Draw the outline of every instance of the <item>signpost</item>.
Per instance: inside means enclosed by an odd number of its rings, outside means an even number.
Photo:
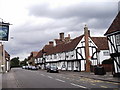
[[[0,53],[1,51],[0,55],[1,59],[0,58],[1,62],[0,65],[2,73],[3,72],[5,72],[5,63],[4,59],[5,61],[4,57],[5,59],[5,54],[2,42],[4,41],[8,41],[9,35],[9,25],[11,24],[3,22],[3,19],[0,18],[1,19],[0,26],[0,39],[1,47],[0,51],[1,49]]]

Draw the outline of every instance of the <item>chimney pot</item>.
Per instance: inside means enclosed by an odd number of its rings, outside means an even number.
[[[70,38],[70,34],[68,34],[69,39]]]
[[[88,34],[90,37],[90,30],[88,30]]]
[[[55,46],[54,45],[53,41],[49,41],[49,45],[51,46]]]
[[[59,33],[60,37],[60,40],[64,41],[64,33],[62,32],[63,33]]]

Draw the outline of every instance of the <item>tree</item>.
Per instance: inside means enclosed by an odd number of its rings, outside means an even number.
[[[22,60],[20,63],[20,66],[26,66],[27,64],[28,59],[25,58],[23,62]]]
[[[15,57],[11,59],[10,64],[11,67],[19,67],[20,66],[20,62],[19,57]]]

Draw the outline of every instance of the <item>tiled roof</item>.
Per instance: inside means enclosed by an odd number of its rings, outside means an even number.
[[[77,46],[81,39],[82,39],[83,35],[80,36],[74,39],[70,42],[65,44],[63,43],[64,44],[59,44],[54,47],[48,48],[47,51],[46,55],[48,55],[58,53],[69,51],[74,50],[76,46]]]
[[[42,50],[40,50],[36,56],[36,58],[39,58],[43,56]]]
[[[45,54],[48,55],[59,53],[66,52],[74,50],[83,37],[85,35],[80,35],[82,36],[77,37],[70,42],[69,43],[65,43],[59,44],[55,46],[53,46],[45,45],[43,49],[39,51],[39,52],[36,57],[42,57],[43,53],[43,51],[47,53]],[[108,50],[108,45],[107,38],[105,37],[90,37],[96,45],[97,47],[98,45],[98,50]]]
[[[91,38],[93,41],[97,46],[99,50],[108,50],[109,49],[108,46],[108,42],[106,37],[91,37]]]
[[[29,59],[33,57],[37,57],[35,56],[39,53],[37,52],[33,51],[35,52],[31,52],[30,56],[27,58]]]
[[[10,56],[6,50],[5,51],[5,56],[6,58],[10,58]]]
[[[59,39],[55,39],[56,45],[61,44],[65,43]]]
[[[34,58],[38,53],[39,52],[37,52],[32,52]]]
[[[116,17],[113,22],[110,26],[106,33],[105,34],[105,35],[118,31],[120,31],[120,10],[118,14]]]

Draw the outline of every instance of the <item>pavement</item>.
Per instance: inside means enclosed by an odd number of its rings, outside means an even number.
[[[96,75],[92,72],[80,72],[66,71],[60,71],[60,73],[69,74],[69,75],[72,74],[75,76],[83,77],[92,79],[106,81],[113,82],[120,83],[120,77],[113,77],[112,72],[106,72],[106,74],[104,75]]]
[[[0,90],[2,89],[2,73],[0,71]]]
[[[3,73],[2,76],[2,88],[20,88],[16,86],[18,86],[14,76],[13,71],[9,71],[11,72]]]

